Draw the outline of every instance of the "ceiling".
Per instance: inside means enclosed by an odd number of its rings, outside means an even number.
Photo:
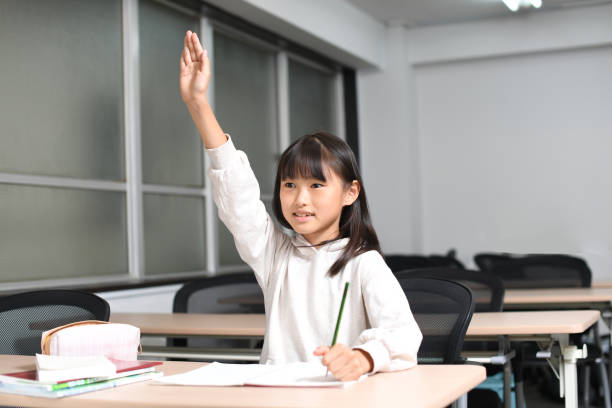
[[[540,10],[522,6],[518,13],[513,13],[503,4],[502,0],[346,0],[355,6],[378,20],[388,25],[402,25],[408,27],[464,22],[488,18],[510,16],[514,14],[535,13],[550,10],[569,7],[577,7],[608,3],[612,3],[612,0],[542,0],[543,4]]]

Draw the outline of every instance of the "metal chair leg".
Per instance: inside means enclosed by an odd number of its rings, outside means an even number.
[[[590,378],[591,368],[588,364],[583,367],[583,375],[584,379],[583,386],[583,404],[584,408],[590,408]]]
[[[611,402],[609,382],[608,383],[607,368],[604,363],[603,359],[598,359],[597,364],[600,371],[601,383],[603,391],[605,407],[608,408],[612,408]]]

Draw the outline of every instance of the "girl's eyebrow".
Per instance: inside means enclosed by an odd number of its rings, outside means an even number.
[[[327,180],[325,179],[320,178],[316,177],[304,177],[300,176],[292,177],[287,176],[287,177],[282,178],[281,182],[282,181],[286,181],[293,180],[293,181],[302,179],[303,180],[314,180],[322,182],[327,182]]]

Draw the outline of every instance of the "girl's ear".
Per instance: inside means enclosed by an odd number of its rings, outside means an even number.
[[[360,188],[361,188],[359,183],[357,180],[353,180],[349,186],[349,187],[345,189],[343,199],[343,206],[350,206],[358,197],[360,192]]]

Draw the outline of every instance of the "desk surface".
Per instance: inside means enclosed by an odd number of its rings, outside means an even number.
[[[142,334],[151,335],[171,335],[230,336],[258,336],[263,337],[265,333],[265,314],[205,314],[157,313],[112,313],[110,321],[116,323],[127,323],[140,328]]]
[[[550,334],[561,334],[582,333],[599,320],[600,314],[599,310],[566,310],[562,311],[533,311],[489,313],[475,313],[466,334],[467,336],[486,335],[527,335]]]
[[[112,322],[131,324],[140,328],[142,334],[153,335],[247,336],[263,336],[265,332],[265,316],[261,314],[156,314],[134,313],[114,313],[110,316]],[[506,335],[580,333],[584,331],[599,319],[600,312],[596,310],[566,310],[562,311],[538,311],[487,313],[475,313],[466,335]]]
[[[377,374],[349,387],[329,389],[321,388],[308,389],[302,388],[252,387],[203,387],[160,385],[153,385],[150,381],[122,386],[117,388],[93,392],[55,400],[21,396],[0,393],[1,404],[25,407],[81,407],[94,408],[121,407],[323,407],[346,407],[365,406],[404,407],[408,405],[429,408],[437,408],[446,406],[485,379],[484,367],[472,365],[421,365],[405,371]],[[34,357],[0,355],[0,373],[32,369],[34,365]],[[184,362],[166,362],[158,368],[166,374],[175,374],[199,367],[204,363]]]
[[[612,282],[594,282],[591,288],[559,288],[537,289],[506,289],[504,297],[504,305],[538,304],[581,303],[590,303],[595,302],[612,303]],[[219,299],[219,303],[227,303],[249,305],[263,304],[263,298],[261,295],[253,294]]]
[[[504,297],[504,305],[531,304],[560,304],[583,303],[601,302],[612,303],[612,287],[592,287],[590,288],[561,288],[539,289],[506,289]]]

